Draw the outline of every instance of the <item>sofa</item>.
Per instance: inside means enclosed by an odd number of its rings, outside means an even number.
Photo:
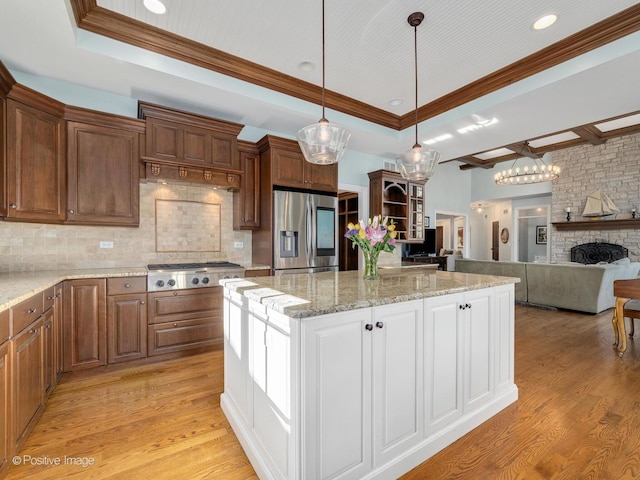
[[[456,271],[462,272],[517,277],[522,281],[516,285],[515,300],[520,303],[566,309],[596,314],[615,306],[615,297],[613,293],[613,280],[637,278],[640,272],[640,262],[632,262],[626,258],[611,263],[586,265],[572,262],[547,263],[525,262],[509,262],[484,260],[458,259],[456,263]]]
[[[455,271],[455,262],[459,259],[463,257],[461,250],[447,250],[443,248],[439,251],[439,256],[446,258],[446,267],[447,271]]]

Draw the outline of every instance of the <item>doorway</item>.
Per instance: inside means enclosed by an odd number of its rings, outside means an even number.
[[[492,244],[491,248],[492,254],[492,260],[499,261],[499,222],[495,220],[492,224]]]

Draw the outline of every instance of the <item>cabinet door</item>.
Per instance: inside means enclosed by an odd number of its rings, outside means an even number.
[[[260,159],[257,153],[240,152],[240,161],[243,172],[242,184],[240,190],[234,193],[234,229],[255,229],[260,227]]]
[[[389,461],[419,442],[423,437],[423,412],[424,408],[423,375],[423,300],[382,306],[373,308],[373,338],[372,359],[373,363],[374,433],[374,465],[379,466]]]
[[[514,313],[514,285],[510,284],[497,287],[494,287],[494,305],[495,333],[494,338],[496,343],[495,348],[496,373],[495,386],[496,393],[513,387],[514,383],[514,327],[513,323]]]
[[[18,453],[28,434],[44,407],[43,390],[43,368],[41,335],[42,320],[37,320],[29,326],[12,341],[13,355],[12,401],[13,407],[13,451]]]
[[[493,337],[494,333],[493,312],[493,294],[491,288],[466,292],[463,311],[465,326],[465,351],[464,384],[465,411],[474,409],[487,402],[492,398],[494,390],[494,357],[495,349]]]
[[[64,120],[56,116],[10,99],[7,103],[7,197],[8,203],[7,218],[22,221],[30,221],[48,223],[61,223],[65,216],[65,143]]]
[[[147,357],[147,318],[146,293],[134,294],[108,296],[107,303],[107,335],[108,341],[107,364],[115,363]]]
[[[10,438],[10,422],[13,417],[11,413],[10,391],[11,393],[10,382],[11,377],[10,372],[10,350],[9,348],[10,342],[6,341],[0,345],[0,475],[3,475],[9,466],[8,460],[12,454]]]
[[[77,122],[68,122],[68,176],[67,223],[109,225],[139,225],[139,134],[133,131]]]
[[[332,192],[337,192],[338,178],[338,169],[337,164],[325,165],[318,165],[307,162],[302,157],[304,172],[304,181],[306,188],[310,188],[316,190]]]
[[[106,279],[83,279],[64,281],[64,370],[69,371],[96,367],[106,364],[107,351],[106,330]]]
[[[462,317],[458,314],[459,306],[463,302],[464,298],[462,294],[449,295],[425,299],[424,343],[425,379],[426,432],[427,436],[436,432],[451,423],[462,415],[462,390],[461,386],[463,357],[462,352]]]
[[[277,185],[301,188],[310,188],[306,183],[304,175],[305,161],[301,152],[273,148],[271,152],[272,163],[273,183]]]
[[[42,348],[43,376],[43,397],[46,398],[54,389],[56,380],[55,363],[55,348],[54,344],[55,340],[54,325],[54,313],[51,307],[42,317],[42,332],[41,336]]]
[[[302,368],[302,405],[306,406],[302,416],[303,450],[302,456],[305,460],[303,479],[352,479],[361,478],[372,469],[371,386],[372,364],[371,360],[372,338],[377,332],[373,331],[371,308],[308,319],[302,323],[302,359],[308,359]]]
[[[291,366],[290,349],[290,339],[288,334],[251,315],[250,317],[252,349],[253,354],[252,363],[253,382],[252,386],[253,408],[253,431],[258,440],[265,446],[266,460],[270,465],[271,470],[281,472],[283,478],[293,478],[289,463],[292,433],[290,370]]]

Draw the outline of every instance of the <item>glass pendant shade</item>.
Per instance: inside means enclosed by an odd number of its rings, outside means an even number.
[[[327,165],[337,163],[344,153],[351,135],[349,131],[339,125],[330,123],[327,119],[323,118],[315,124],[300,129],[297,134],[297,139],[302,151],[304,157],[308,162],[321,165]]]
[[[429,179],[435,170],[440,156],[440,152],[429,149],[425,149],[416,144],[413,148],[409,150],[395,160],[403,178],[410,180],[425,182]]]

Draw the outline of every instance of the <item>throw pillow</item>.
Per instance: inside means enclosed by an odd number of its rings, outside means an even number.
[[[618,260],[611,262],[614,264],[629,264],[631,263],[630,258],[626,257],[625,257]]]

